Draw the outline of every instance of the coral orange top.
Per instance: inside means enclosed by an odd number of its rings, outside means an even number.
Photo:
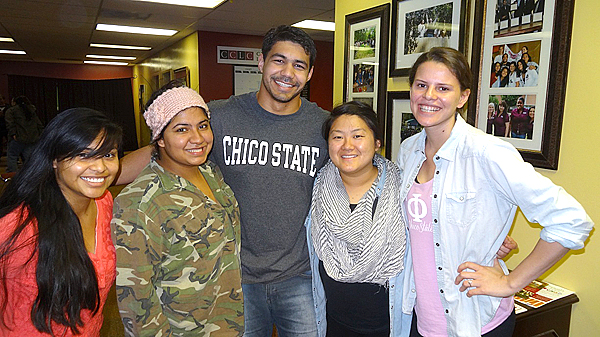
[[[23,244],[23,249],[15,250],[6,269],[7,275],[6,283],[8,292],[8,300],[4,316],[5,326],[0,323],[0,336],[48,336],[48,334],[42,333],[36,329],[31,320],[31,309],[37,294],[36,272],[37,260],[37,252],[30,262],[26,263],[32,252],[37,225],[31,225],[26,228],[20,236],[15,246],[19,247]],[[96,246],[95,253],[89,253],[98,278],[100,301],[99,311],[94,316],[90,310],[82,310],[81,315],[84,326],[79,328],[80,336],[98,336],[102,325],[103,319],[102,311],[110,289],[115,279],[116,273],[115,265],[116,261],[116,256],[111,237],[110,222],[112,218],[113,198],[107,190],[104,195],[96,200],[97,209],[96,228]],[[0,219],[0,242],[4,242],[11,235],[15,228],[20,209],[17,209]],[[53,323],[52,328],[55,336],[73,336],[72,331],[65,326]]]

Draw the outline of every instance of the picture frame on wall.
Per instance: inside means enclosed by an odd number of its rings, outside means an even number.
[[[400,148],[400,144],[406,139],[413,135],[418,133],[422,130],[422,126],[415,119],[410,108],[410,91],[391,91],[387,93],[387,114],[385,148],[385,157],[395,162],[397,159],[397,155]]]
[[[434,47],[450,47],[465,52],[465,32],[467,24],[467,9],[469,0],[392,0],[392,42],[390,58],[390,77],[398,77],[407,76],[412,65],[420,55]]]
[[[531,0],[513,3],[505,0],[475,0],[474,39],[471,64],[473,73],[478,75],[479,82],[474,84],[471,93],[478,93],[478,97],[473,97],[468,109],[467,121],[479,129],[512,143],[520,152],[524,159],[536,167],[557,170],[558,163],[571,35],[573,18],[574,0]]]
[[[343,95],[343,102],[357,100],[369,104],[377,114],[378,121],[382,129],[382,135],[385,131],[386,113],[386,107],[385,103],[387,87],[387,67],[389,40],[389,30],[390,4],[385,4],[345,16],[344,80]]]
[[[181,81],[184,85],[189,87],[191,85],[190,81],[190,77],[189,68],[186,66],[173,70],[173,79]]]

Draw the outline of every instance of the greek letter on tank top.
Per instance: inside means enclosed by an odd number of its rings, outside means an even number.
[[[424,336],[447,336],[447,324],[438,288],[433,241],[433,225],[431,213],[431,198],[434,179],[422,184],[415,182],[410,189],[404,204],[404,209],[406,210],[413,264],[416,291],[417,295],[415,309],[418,319],[417,324],[418,332]]]

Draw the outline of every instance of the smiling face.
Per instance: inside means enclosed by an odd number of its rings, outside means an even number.
[[[68,158],[60,161],[54,161],[53,165],[58,185],[66,199],[72,205],[79,202],[84,202],[93,199],[101,197],[114,179],[119,169],[119,163],[116,145],[112,151],[105,155],[98,157],[87,158],[86,156],[94,150],[100,147],[100,143],[102,138],[100,134],[82,153],[72,158]]]
[[[208,117],[202,108],[196,107],[191,107],[180,112],[173,118],[165,128],[162,137],[156,142],[159,148],[160,156],[157,162],[167,170],[180,176],[185,176],[185,172],[196,170],[198,166],[206,162],[209,153],[212,148],[213,140],[213,134],[210,126]]]
[[[529,118],[530,116],[531,121],[533,121],[535,116],[535,107],[531,107],[528,112]]]
[[[341,115],[333,121],[328,137],[329,155],[333,163],[339,170],[342,177],[355,177],[371,173],[373,169],[377,170],[373,165],[373,158],[377,150],[379,150],[381,144],[379,140],[375,140],[373,132],[361,117],[353,115]]]
[[[411,110],[416,119],[426,130],[430,128],[445,130],[450,130],[454,125],[457,108],[462,108],[466,103],[470,93],[469,89],[462,91],[458,80],[445,64],[433,61],[426,61],[419,66],[415,74],[414,81],[410,89],[410,100]]]
[[[260,55],[258,67],[263,74],[259,93],[259,97],[269,97],[273,100],[280,103],[287,103],[297,98],[304,86],[311,79],[313,68],[309,67],[310,58],[301,45],[290,41],[280,41],[275,43],[267,55]],[[263,90],[269,94],[264,96]]]

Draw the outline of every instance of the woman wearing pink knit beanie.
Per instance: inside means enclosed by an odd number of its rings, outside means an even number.
[[[152,159],[136,179],[123,190],[115,200],[113,226],[117,260],[117,289],[119,308],[127,335],[203,335],[211,333],[221,336],[241,336],[243,332],[243,299],[241,287],[239,209],[232,191],[225,183],[218,167],[207,159],[213,143],[209,109],[200,95],[192,89],[172,82],[153,94],[146,106],[144,117],[151,131],[155,151]]]

